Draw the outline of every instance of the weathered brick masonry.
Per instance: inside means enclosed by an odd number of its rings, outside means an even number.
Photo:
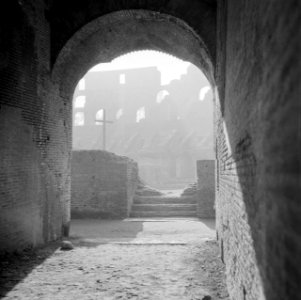
[[[119,55],[133,50],[152,49],[167,52],[192,62],[204,70],[216,92],[216,143],[217,157],[216,196],[217,227],[223,258],[226,264],[229,291],[232,299],[270,299],[301,299],[299,284],[301,280],[300,203],[300,69],[300,27],[301,14],[300,1],[224,0],[161,1],[143,0],[122,1],[68,0],[2,0],[0,6],[0,222],[0,252],[34,246],[55,239],[68,231],[70,196],[71,119],[71,101],[75,86],[88,69],[99,62],[109,61]]]
[[[72,218],[92,217],[103,218],[121,218],[128,217],[133,199],[138,183],[138,170],[137,163],[125,157],[115,155],[111,153],[102,151],[73,151],[72,158],[72,177],[71,200],[71,214]]]
[[[301,250],[300,237],[300,152],[300,130],[297,125],[300,121],[300,85],[297,81],[300,76],[300,1],[244,1],[220,1],[219,6],[219,27],[217,76],[219,92],[216,103],[217,173],[217,228],[224,260],[227,267],[229,292],[233,299],[296,299],[301,298],[300,281]]]
[[[13,250],[45,243],[61,236],[62,232],[68,228],[68,203],[70,196],[70,172],[68,156],[70,143],[70,116],[71,104],[63,101],[56,93],[50,82],[50,44],[49,25],[44,16],[45,6],[43,1],[5,1],[1,3],[0,14],[0,46],[1,50],[0,77],[0,170],[0,252]]]

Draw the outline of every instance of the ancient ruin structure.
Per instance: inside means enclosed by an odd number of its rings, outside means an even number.
[[[179,193],[175,195],[170,191],[166,193],[149,186],[141,179],[137,163],[128,157],[116,155],[107,151],[93,150],[74,150],[72,154],[71,183],[71,218],[82,218],[121,219],[129,217],[190,217],[211,218],[215,218],[215,205],[214,178],[215,164],[214,160],[197,161],[197,183],[194,188],[190,187],[184,190],[182,194]]]
[[[300,1],[224,0],[171,0],[167,1],[135,0],[71,0],[3,0],[0,6],[0,132],[0,252],[41,245],[67,234],[70,217],[70,187],[72,135],[72,97],[78,81],[93,66],[132,51],[147,49],[162,51],[191,62],[204,72],[214,89],[215,103],[215,141],[217,165],[216,178],[216,216],[218,237],[227,271],[228,290],[232,299],[301,299],[300,249],[300,138],[300,24],[301,16]]]
[[[156,67],[148,67],[133,69],[96,72],[91,71],[87,73],[77,86],[73,98],[73,150],[102,150],[105,135],[106,150],[129,157],[138,162],[140,175],[147,183],[158,188],[183,188],[187,183],[195,181],[196,175],[195,161],[201,159],[214,159],[213,140],[213,96],[208,82],[203,74],[195,66],[189,65],[187,73],[167,84],[161,85],[161,74]],[[102,128],[102,123],[94,120],[102,118],[104,110],[108,122],[106,128]],[[200,96],[202,91],[206,93]]]
[[[139,182],[138,170],[137,163],[128,158],[115,155],[112,153],[104,151],[91,150],[89,151],[73,151],[72,158],[72,180],[71,197],[72,201],[71,206],[71,210],[72,218],[85,218],[89,217],[106,218],[124,218],[129,216],[134,196],[136,192]]]

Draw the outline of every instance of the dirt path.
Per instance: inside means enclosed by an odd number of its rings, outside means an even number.
[[[155,220],[141,221],[129,220],[127,221],[78,221],[74,222],[71,239],[76,247],[70,251],[63,251],[57,248],[57,244],[53,244],[48,247],[10,260],[2,261],[2,272],[0,282],[4,299],[56,299],[60,300],[83,299],[152,299],[160,300],[177,299],[181,300],[212,299],[229,299],[225,288],[224,275],[224,268],[218,257],[218,248],[214,239],[214,231],[210,222],[206,224],[195,220]]]

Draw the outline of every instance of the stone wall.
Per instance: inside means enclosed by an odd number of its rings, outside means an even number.
[[[300,85],[297,81],[300,76],[300,23],[301,17],[300,2],[296,1],[219,1],[218,56],[217,75],[218,93],[216,98],[217,157],[217,228],[223,259],[226,265],[229,292],[232,299],[297,299],[301,298],[300,281],[301,276],[300,187],[300,130],[296,124],[300,124]]]
[[[137,163],[125,157],[118,156],[104,151],[91,150],[87,151],[73,151],[72,158],[72,169],[71,176],[72,180],[71,189],[71,214],[72,218],[94,217],[99,218],[123,218],[128,217],[133,199],[138,183],[138,170]]]
[[[39,245],[59,237],[68,232],[68,208],[70,196],[70,166],[68,156],[70,135],[71,103],[66,103],[58,95],[54,87],[50,82],[50,29],[44,14],[46,7],[42,1],[8,1],[4,0],[0,6],[0,138],[0,252],[18,250]]]
[[[215,218],[215,160],[198,160],[197,163],[197,205],[198,203],[197,210],[197,216],[201,218]]]

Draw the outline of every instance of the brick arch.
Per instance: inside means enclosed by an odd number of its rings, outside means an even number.
[[[115,12],[98,18],[87,24],[75,33],[64,46],[54,64],[52,71],[52,79],[59,87],[61,97],[70,99],[76,85],[79,80],[90,68],[99,63],[108,62],[117,57],[130,52],[140,50],[154,50],[167,53],[184,60],[191,62],[201,69],[212,84],[214,81],[213,60],[206,45],[197,33],[183,21],[172,16],[151,11],[141,10],[128,10]]]
[[[187,1],[177,0],[104,0],[100,1],[90,0],[52,0],[47,2],[45,14],[50,23],[51,31],[51,64],[53,65],[61,50],[69,39],[81,28],[96,18],[119,11],[138,10],[145,10],[158,12],[172,16],[183,20],[200,35],[206,44],[212,56],[215,57],[216,49],[216,36],[217,0],[191,0]]]
[[[71,162],[71,158],[72,98],[75,88],[78,82],[91,67],[103,62],[109,62],[115,58],[127,53],[139,50],[154,50],[164,52],[184,60],[189,61],[201,69],[204,73],[212,85],[215,86],[213,65],[214,59],[210,53],[207,46],[200,36],[184,21],[173,16],[152,11],[142,10],[126,10],[112,13],[99,17],[88,23],[76,32],[68,41],[61,50],[53,65],[51,73],[51,80],[53,84],[53,100],[63,106],[66,113],[64,123],[66,134],[66,150],[68,153],[68,167],[70,170]],[[68,201],[64,207],[64,232],[68,232],[70,216],[70,201]]]

